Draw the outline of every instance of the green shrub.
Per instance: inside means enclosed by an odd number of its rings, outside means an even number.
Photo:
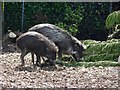
[[[88,46],[87,51],[86,49],[84,53],[85,57],[84,55],[84,60],[88,62],[90,61],[94,61],[92,62],[97,61],[107,61],[105,60],[110,61],[117,61],[118,57],[120,54],[120,40],[118,39],[113,39],[111,40],[105,41],[99,42],[101,41],[89,40],[85,40],[83,43]]]
[[[105,21],[107,16],[108,16],[110,8],[109,5],[111,3],[101,2],[89,2],[91,3],[83,2],[43,2],[25,2],[24,5],[24,14],[23,27],[23,31],[22,28],[22,2],[4,2],[4,19],[3,28],[4,26],[3,34],[7,32],[9,29],[13,31],[21,31],[25,32],[26,31],[31,27],[37,24],[44,23],[49,23],[54,24],[64,29],[71,34],[78,37],[78,38],[83,40],[86,39],[90,38],[98,40],[106,40],[107,38],[107,31],[105,25]]]

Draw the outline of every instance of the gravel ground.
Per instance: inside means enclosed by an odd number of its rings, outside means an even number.
[[[58,87],[75,88],[118,88],[118,71],[119,67],[101,67],[103,66],[95,67],[90,67],[86,68],[82,67],[72,67],[58,66],[58,68],[56,69],[52,67],[45,67],[41,69],[40,67],[33,68],[30,54],[28,54],[25,58],[25,67],[20,67],[21,62],[19,56],[20,58],[20,53],[2,53],[4,54],[0,54],[0,85],[1,87],[14,88],[54,88]]]

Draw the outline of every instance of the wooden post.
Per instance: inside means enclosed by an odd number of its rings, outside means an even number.
[[[2,50],[2,2],[0,2],[0,53]]]

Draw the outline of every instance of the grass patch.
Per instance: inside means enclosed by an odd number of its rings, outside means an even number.
[[[85,67],[90,67],[94,66],[97,67],[101,66],[105,67],[112,66],[110,67],[120,66],[120,63],[116,62],[107,61],[103,61],[91,62],[78,62],[74,61],[70,62],[65,61],[67,62],[63,61],[62,62],[63,66],[72,67],[78,67],[76,66]]]
[[[77,66],[86,67],[90,67],[94,66],[97,67],[102,66],[104,67],[111,66],[115,67],[113,66],[120,66],[120,64],[116,61],[118,61],[118,58],[120,54],[120,39],[111,39],[113,40],[103,41],[87,40],[86,40],[81,43],[84,43],[87,47],[87,48],[84,52],[84,57],[83,55],[84,60],[80,62],[73,61],[73,59],[72,58],[68,56],[65,56],[61,59],[63,60],[62,63],[64,66],[72,67],[71,66],[75,67]]]
[[[120,54],[120,39],[114,39],[106,41],[101,41],[89,40],[85,40],[83,43],[87,46],[87,50],[85,50],[84,54],[84,58],[86,62],[92,62],[101,61],[101,59],[104,61],[117,61],[118,57]]]
[[[100,53],[102,54],[98,54],[86,55],[84,57],[84,61],[89,62],[94,62],[103,60],[104,61],[117,61],[118,59],[118,55],[119,57],[120,53],[113,54],[105,53]]]

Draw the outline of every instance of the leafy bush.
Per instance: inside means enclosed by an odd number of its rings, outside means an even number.
[[[81,3],[71,3],[53,2],[35,2],[33,3],[29,2],[25,2],[24,5],[24,31],[28,31],[26,30],[36,24],[43,23],[49,23],[57,25],[62,28],[68,30],[70,33],[75,35],[78,30],[78,25],[81,21],[83,17],[81,13]],[[5,30],[12,29],[13,31],[20,30],[21,30],[21,24],[22,8],[22,3],[16,2],[5,2],[4,5],[4,18],[5,18],[4,22]]]
[[[106,27],[109,28],[115,27],[117,24],[120,24],[120,11],[115,11],[110,14],[108,16],[106,20]]]
[[[84,2],[46,2],[25,2],[24,5],[24,20],[23,27],[23,32],[27,31],[28,29],[29,28],[36,24],[43,23],[49,23],[57,25],[62,28],[64,29],[73,35],[78,37],[78,39],[87,39],[89,38],[97,40],[106,40],[107,36],[107,33],[105,25],[105,20],[109,13],[110,8],[109,5],[111,3],[107,3],[103,2],[102,3],[92,2],[88,3]],[[3,33],[7,32],[8,29],[10,29],[13,31],[17,31],[22,29],[21,27],[22,25],[21,26],[22,19],[21,21],[22,15],[22,3],[20,2],[4,2],[4,29]]]
[[[97,61],[107,61],[105,60],[110,61],[117,61],[118,57],[120,54],[120,39],[114,39],[106,41],[99,42],[101,41],[90,40],[86,40],[83,42],[86,46],[87,44],[88,49],[86,50],[84,54],[86,55],[84,57],[85,61],[89,62],[90,61],[94,61],[92,62]]]

